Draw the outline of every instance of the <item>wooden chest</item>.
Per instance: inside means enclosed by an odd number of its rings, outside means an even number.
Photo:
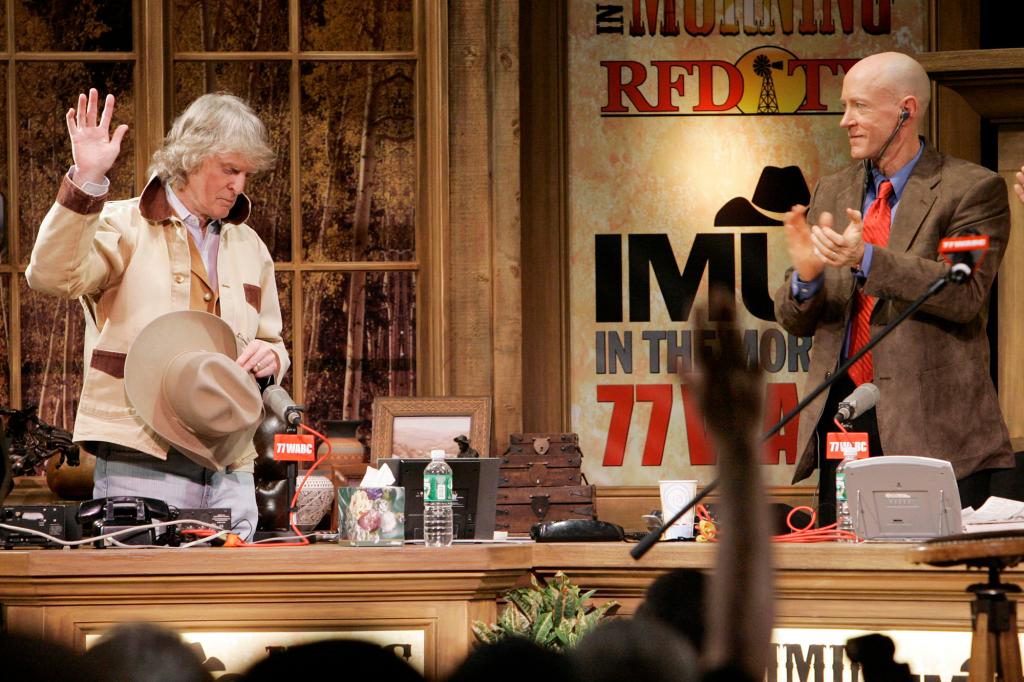
[[[501,459],[495,528],[515,534],[528,534],[533,525],[541,522],[571,519],[594,519],[594,486],[585,485],[581,473],[582,453],[579,448],[577,434],[564,434],[511,434],[509,447]]]

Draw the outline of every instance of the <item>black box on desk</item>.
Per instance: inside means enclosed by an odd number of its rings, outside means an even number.
[[[498,458],[449,458],[444,461],[452,468],[455,499],[453,508],[454,539],[492,539],[494,531],[499,462]],[[405,536],[407,540],[423,540],[423,482],[424,470],[431,460],[426,458],[388,458],[379,460],[388,466],[395,478],[394,486],[405,486]]]

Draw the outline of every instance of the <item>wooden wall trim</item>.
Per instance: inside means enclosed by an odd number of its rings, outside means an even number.
[[[417,39],[423,41],[423,61],[416,86],[423,89],[420,116],[426,122],[418,143],[420,164],[419,183],[420,211],[424,218],[419,223],[417,250],[422,263],[424,281],[419,284],[417,339],[417,385],[419,395],[448,395],[450,386],[449,349],[448,261],[446,257],[449,241],[449,127],[448,16],[446,3],[427,2],[422,12]]]
[[[450,265],[448,281],[451,311],[449,352],[446,357],[451,378],[452,395],[492,395],[492,331],[491,327],[492,291],[493,212],[490,176],[489,110],[491,105],[488,60],[489,3],[454,0],[449,5],[449,36],[450,182],[449,246],[446,256]]]
[[[1024,450],[1024,365],[1020,360],[1020,349],[1024,343],[1024,298],[1020,294],[1024,289],[1024,230],[1024,206],[1016,199],[1012,189],[1016,174],[1024,164],[1024,125],[1003,125],[998,132],[998,171],[1005,180],[1010,194],[1011,235],[1016,235],[1010,239],[997,280],[998,292],[998,346],[999,350],[998,379],[1000,404],[1015,452]]]
[[[25,269],[21,264],[22,248],[31,250],[31,245],[20,245],[20,229],[5,225],[7,242],[7,260],[0,264],[0,277],[8,276],[9,290],[0,290],[0,296],[7,297],[3,304],[8,308],[7,353],[9,385],[8,390],[10,406],[17,409],[22,407],[21,352],[20,280]],[[13,56],[15,51],[15,24],[13,6],[8,3],[6,17],[6,43],[3,47],[8,57],[4,61],[7,69],[6,98],[6,119],[3,123],[7,132],[6,151],[9,169],[17,168],[19,154],[17,135],[13,134],[18,125],[15,91],[16,81]],[[7,187],[0,187],[0,191],[6,192],[6,217],[19,216],[18,201],[20,192],[18,172],[8,172]]]
[[[449,201],[448,244],[444,256],[448,264],[449,340],[444,358],[450,380],[449,395],[493,395],[495,406],[493,438],[498,448],[505,446],[509,431],[522,429],[522,369],[518,346],[522,323],[520,286],[519,193],[518,0],[490,0],[486,2],[455,0],[449,3],[448,43],[449,107]]]
[[[502,0],[494,4],[489,28],[493,39],[491,67],[492,91],[491,103],[493,184],[492,223],[494,249],[492,259],[493,284],[492,293],[492,323],[494,350],[493,400],[493,435],[500,452],[508,442],[509,433],[523,431],[523,365],[521,351],[523,320],[521,265],[520,166],[520,86],[519,13],[518,0]]]
[[[138,57],[139,61],[135,70],[136,113],[135,129],[128,132],[135,135],[136,153],[136,194],[140,194],[148,179],[147,172],[151,156],[162,145],[165,125],[168,120],[170,98],[165,98],[166,90],[162,87],[147,87],[147,84],[174,82],[167,78],[172,74],[173,60],[164,58],[169,52],[165,27],[165,8],[162,0],[142,0],[135,15]]]
[[[534,2],[523,0],[520,6],[521,15],[522,193],[523,300],[529,303],[524,309],[522,334],[523,354],[524,429],[529,432],[554,432],[570,430],[569,399],[569,307],[567,225],[568,184],[567,179],[567,89],[566,8],[564,2]]]
[[[977,163],[981,161],[981,118],[959,94],[949,88],[933,83],[930,117],[931,138],[936,148],[949,155]],[[937,51],[976,49],[980,43],[980,10],[975,2],[960,0],[933,0],[929,16],[930,32],[930,50]]]

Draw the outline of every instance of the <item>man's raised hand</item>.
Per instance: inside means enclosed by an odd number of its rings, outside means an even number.
[[[77,108],[70,108],[65,116],[72,146],[72,152],[76,167],[75,181],[80,185],[86,182],[101,183],[116,159],[120,151],[121,142],[128,129],[126,124],[119,125],[111,136],[109,130],[116,100],[112,94],[108,94],[105,100],[103,111],[97,124],[98,104],[98,91],[92,87],[87,95],[79,94]]]
[[[758,364],[751,365],[737,328],[734,292],[715,284],[709,290],[708,311],[698,311],[696,318],[696,333],[699,338],[716,337],[717,348],[712,344],[701,344],[696,351],[695,371],[687,377],[687,382],[692,387],[712,436],[727,442],[743,444],[738,448],[725,448],[729,453],[719,452],[719,465],[725,467],[727,456],[755,458],[757,437],[762,426],[763,374]],[[732,463],[746,466],[755,464],[751,461]]]

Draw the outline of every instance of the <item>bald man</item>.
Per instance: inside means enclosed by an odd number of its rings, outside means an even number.
[[[991,249],[967,283],[947,286],[891,334],[802,414],[799,429],[799,459],[792,482],[803,480],[819,467],[819,507],[822,525],[835,519],[835,461],[824,458],[825,433],[836,430],[833,421],[838,405],[858,384],[871,381],[881,390],[878,406],[854,423],[855,430],[868,431],[872,454],[928,456],[952,462],[964,506],[979,506],[987,497],[992,471],[1013,466],[1013,454],[990,374],[986,326],[990,289],[1005,250],[1010,225],[1006,185],[998,175],[975,164],[942,155],[918,136],[930,99],[930,84],[926,72],[914,59],[899,53],[880,53],[860,60],[846,74],[841,91],[845,112],[839,125],[848,133],[851,156],[858,162],[817,182],[809,207],[794,206],[783,221],[792,268],[774,297],[776,317],[789,332],[814,338],[806,391],[818,385],[948,270],[937,253],[939,239],[975,230],[990,237]]]

